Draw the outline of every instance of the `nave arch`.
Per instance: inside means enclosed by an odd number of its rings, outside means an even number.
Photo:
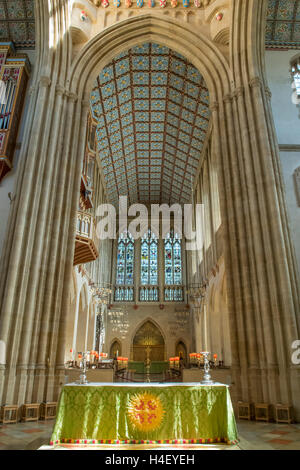
[[[293,340],[299,336],[299,320],[295,314],[299,309],[298,282],[288,226],[282,181],[280,175],[278,149],[262,62],[265,25],[265,2],[234,0],[229,60],[201,33],[173,19],[149,15],[129,19],[109,28],[94,38],[81,50],[73,63],[66,1],[59,3],[60,8],[54,8],[54,2],[36,2],[39,52],[33,80],[24,140],[21,150],[17,184],[18,190],[9,223],[10,235],[3,264],[3,271],[0,339],[7,349],[0,359],[1,367],[0,393],[3,402],[13,401],[23,403],[26,395],[29,402],[35,389],[37,399],[52,399],[57,397],[64,372],[63,368],[67,330],[66,312],[72,280],[75,228],[75,215],[77,208],[90,92],[96,76],[112,58],[124,49],[149,40],[164,45],[187,57],[203,75],[210,93],[214,144],[220,185],[221,212],[224,225],[224,248],[232,354],[232,371],[240,399],[246,401],[293,402],[296,412],[300,412],[298,376],[299,368],[292,366],[287,352]],[[43,186],[28,190],[33,179],[44,182]],[[42,316],[44,324],[38,332],[32,327]],[[40,363],[38,376],[28,365]],[[51,38],[49,50],[49,34],[55,30],[55,43]],[[22,302],[16,290],[22,285]],[[18,357],[22,357],[22,368],[18,367]],[[30,348],[35,330],[34,347]],[[256,337],[253,331],[261,331]],[[49,5],[53,14],[49,16]]]

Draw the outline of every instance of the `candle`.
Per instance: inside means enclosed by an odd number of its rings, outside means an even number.
[[[206,352],[208,350],[207,333],[207,326],[206,309],[206,303],[204,299],[204,348]]]

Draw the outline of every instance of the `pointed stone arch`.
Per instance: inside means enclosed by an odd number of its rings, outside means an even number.
[[[164,334],[159,324],[154,320],[150,316],[141,322],[135,329],[132,335],[131,346],[131,358],[135,361],[141,362],[145,360],[147,355],[146,348],[150,347],[151,350],[150,355],[150,359],[153,361],[164,361],[166,358],[166,339]]]
[[[122,343],[120,339],[116,337],[110,342],[109,355],[110,359],[114,359],[117,356],[122,356]]]
[[[213,101],[218,99],[219,92],[223,95],[230,92],[232,78],[227,60],[211,40],[188,24],[183,24],[176,19],[157,15],[146,14],[141,17],[129,18],[105,29],[89,41],[80,52],[73,63],[68,79],[70,91],[82,99],[89,99],[89,94],[96,78],[105,66],[118,54],[135,46],[148,42],[153,42],[167,47],[181,54],[193,64],[203,76]]]
[[[176,341],[175,350],[175,356],[180,357],[182,357],[184,364],[187,364],[188,362],[188,351],[186,343],[186,340],[182,338],[180,338]]]

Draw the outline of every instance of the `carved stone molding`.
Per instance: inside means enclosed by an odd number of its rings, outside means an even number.
[[[229,25],[231,17],[230,12],[230,2],[226,0],[222,3],[221,0],[81,0],[81,2],[74,2],[72,7],[70,28],[73,44],[79,44],[86,43],[93,38],[95,34],[121,21],[126,20],[131,17],[145,15],[161,15],[179,20],[184,23],[193,24],[196,28],[201,25],[206,24],[210,24],[210,36],[212,40],[228,47],[230,35],[230,29]],[[218,11],[219,6],[221,11]]]
[[[64,96],[64,95],[66,92],[65,88],[61,85],[57,84],[55,90],[57,95],[60,96]]]
[[[253,77],[249,82],[249,86],[252,88],[262,88],[263,84],[263,82],[261,78],[259,77]]]
[[[37,364],[35,368],[37,371],[46,371],[47,369],[47,365],[45,364]]]
[[[27,364],[19,364],[16,366],[16,370],[25,371],[27,371],[29,369],[29,365]]]
[[[76,94],[72,92],[66,92],[66,93],[68,100],[69,101],[73,103],[76,103],[78,99],[78,98],[77,94]]]
[[[130,1],[121,0],[118,2],[111,0],[110,1],[104,0],[87,0],[91,3],[97,7],[101,7],[106,8],[110,6],[110,5],[119,8],[123,6],[123,4],[125,8],[130,8],[133,6],[138,6],[138,8],[143,8],[144,4],[146,6],[149,4],[146,1],[138,3],[134,0]],[[197,8],[205,8],[214,2],[216,0],[191,0],[188,4],[186,3],[183,5],[194,6]],[[166,8],[167,5],[163,2],[157,2],[155,6],[159,8]],[[176,6],[182,4],[182,0],[178,0]],[[175,2],[171,2],[170,6],[175,7]]]
[[[266,87],[265,90],[267,98],[269,98],[270,101],[272,97],[272,93],[269,87]]]
[[[237,87],[233,92],[232,95],[234,99],[237,99],[244,96],[244,92],[245,90],[243,86],[241,86]]]

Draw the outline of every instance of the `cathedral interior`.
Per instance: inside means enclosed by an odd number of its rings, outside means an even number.
[[[200,383],[208,365],[213,382],[227,385],[244,448],[259,448],[300,449],[300,217],[300,0],[25,0],[0,0],[0,409],[0,450],[11,446],[14,426],[28,426],[26,412],[47,413],[47,404],[57,404],[64,385],[85,379],[96,384]],[[201,241],[191,249],[189,235],[184,231],[186,208],[193,231],[201,217]],[[113,236],[101,237],[101,221],[107,213],[116,215]],[[253,424],[257,432],[252,443],[245,443],[243,426]],[[167,231],[154,208],[168,210],[170,224]],[[5,426],[5,416],[14,416],[17,424]],[[267,422],[259,438],[261,422]],[[126,225],[121,217],[126,207]],[[133,233],[138,224],[140,237]]]

